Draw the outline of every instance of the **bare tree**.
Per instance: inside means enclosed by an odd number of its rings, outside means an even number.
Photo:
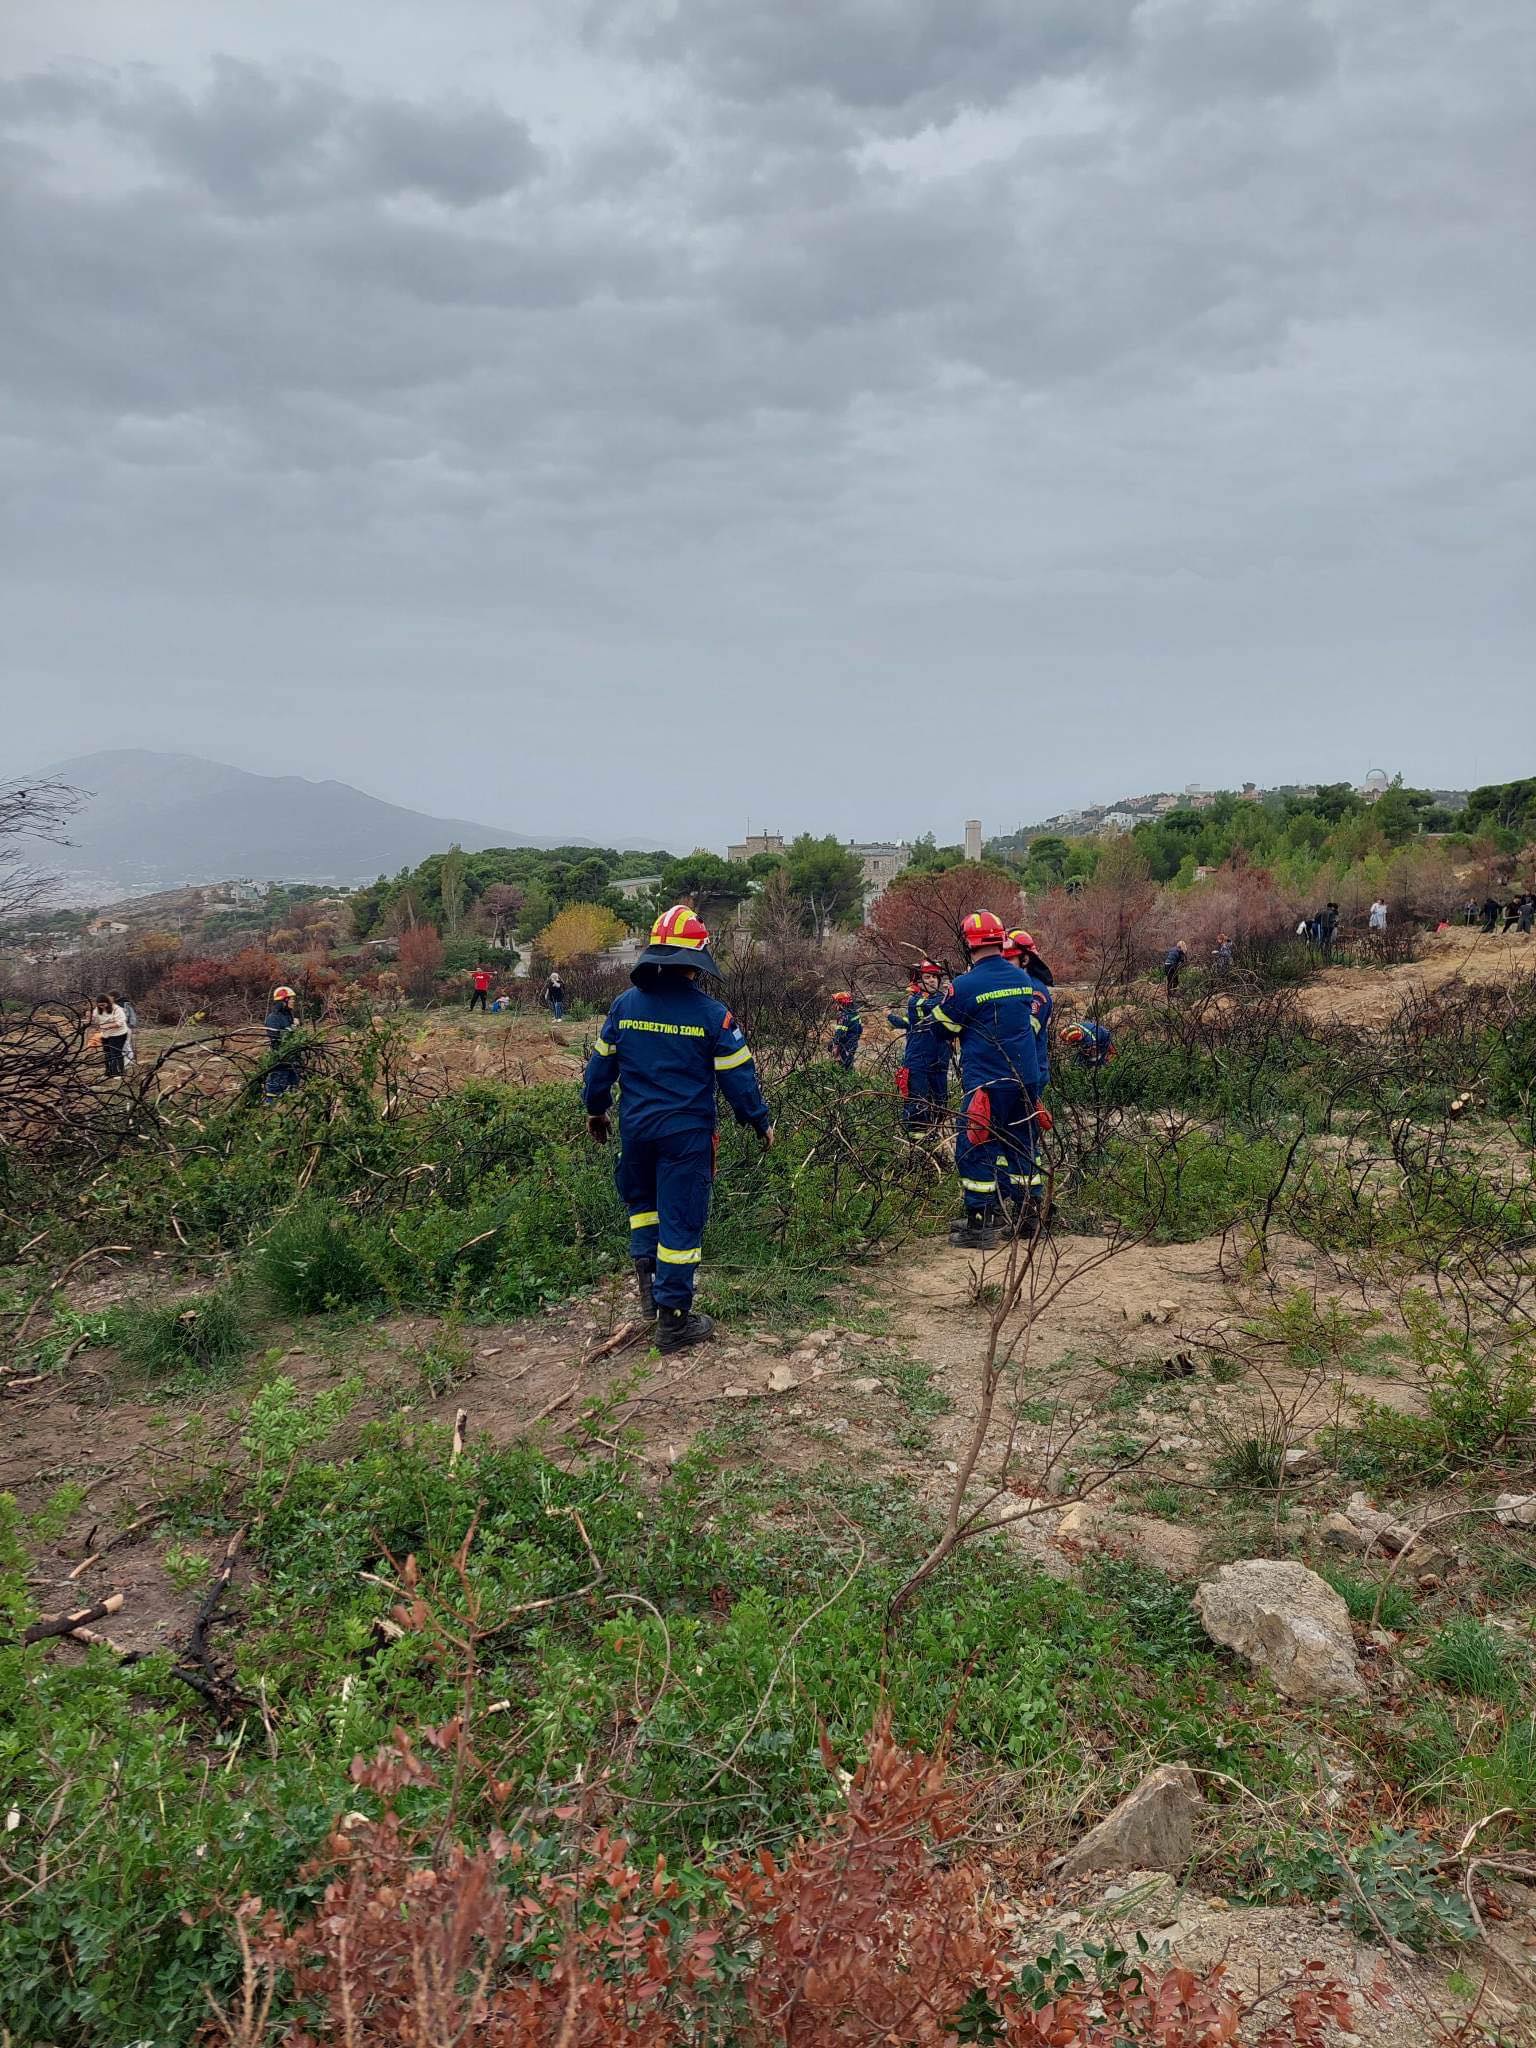
[[[56,879],[28,858],[26,841],[68,844],[65,827],[88,793],[50,777],[33,781],[0,783],[0,920],[13,919],[32,909]]]

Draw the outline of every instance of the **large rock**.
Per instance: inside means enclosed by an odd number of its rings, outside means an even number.
[[[1091,1829],[1066,1856],[1064,1866],[1067,1875],[1095,1869],[1181,1871],[1191,1862],[1194,1846],[1194,1824],[1205,1805],[1189,1766],[1179,1763],[1157,1768],[1101,1822]]]
[[[1056,1529],[1057,1543],[1132,1558],[1174,1578],[1194,1577],[1200,1566],[1201,1540],[1196,1532],[1155,1518],[1134,1515],[1082,1501],[1064,1510]]]
[[[1536,1494],[1521,1494],[1506,1492],[1497,1496],[1495,1503],[1496,1520],[1503,1526],[1536,1526]]]
[[[1345,1602],[1321,1577],[1296,1562],[1280,1560],[1252,1560],[1226,1565],[1196,1590],[1195,1604],[1208,1634],[1266,1672],[1287,1698],[1306,1703],[1364,1694]]]

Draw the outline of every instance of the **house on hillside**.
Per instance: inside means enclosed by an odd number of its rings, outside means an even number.
[[[783,855],[786,849],[785,841],[782,833],[771,833],[753,834],[749,833],[742,842],[729,845],[727,849],[727,860],[734,862],[745,862],[760,854]]]
[[[626,901],[633,901],[657,888],[662,878],[658,875],[646,875],[620,879],[611,884],[614,892]]]
[[[846,850],[861,861],[865,914],[877,902],[894,880],[910,865],[911,849],[907,842],[848,842]]]

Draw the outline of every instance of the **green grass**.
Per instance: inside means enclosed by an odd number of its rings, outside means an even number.
[[[255,1345],[254,1322],[244,1293],[232,1285],[160,1306],[127,1306],[107,1312],[104,1337],[115,1346],[124,1362],[150,1379],[167,1384],[166,1391],[182,1391],[217,1385],[236,1376]]]
[[[1411,1626],[1419,1611],[1413,1591],[1397,1577],[1389,1581],[1351,1573],[1339,1567],[1323,1564],[1318,1572],[1343,1598],[1352,1621],[1369,1625],[1375,1617],[1381,1626],[1390,1630],[1399,1631]]]
[[[1471,1617],[1457,1617],[1432,1636],[1418,1669],[1453,1693],[1470,1698],[1511,1704],[1522,1692],[1522,1678],[1529,1683],[1529,1670],[1522,1672],[1520,1657],[1506,1637]]]
[[[178,1571],[217,1551],[233,1512],[248,1526],[253,1578],[240,1595],[241,1625],[220,1638],[243,1692],[269,1712],[220,1734],[158,1656],[126,1671],[103,1653],[65,1666],[38,1649],[0,1648],[0,1772],[26,1820],[5,1851],[21,1878],[17,1907],[0,1918],[0,1971],[18,2038],[106,2044],[187,2037],[202,2011],[201,1984],[229,1982],[222,1903],[251,1888],[279,1907],[312,1894],[300,1871],[337,1808],[358,1804],[349,1763],[405,1728],[442,1722],[461,1704],[462,1682],[431,1631],[384,1640],[374,1624],[396,1601],[364,1573],[389,1579],[414,1556],[422,1595],[451,1631],[463,1629],[465,1592],[452,1562],[473,1523],[467,1581],[484,1619],[476,1700],[516,1699],[518,1712],[486,1721],[491,1759],[522,1801],[603,1769],[611,1798],[647,1854],[664,1852],[684,1874],[709,1868],[731,1843],[787,1840],[839,1796],[818,1755],[821,1730],[851,1759],[883,1702],[903,1739],[931,1747],[950,1737],[970,1765],[1021,1770],[1055,1793],[1099,1776],[1098,1754],[1187,1756],[1272,1792],[1289,1783],[1295,1759],[1268,1699],[1215,1657],[1166,1581],[1112,1566],[1098,1589],[1061,1585],[1030,1572],[1001,1542],[966,1552],[888,1637],[885,1605],[921,1551],[927,1527],[907,1488],[850,1477],[843,1454],[804,1481],[726,1461],[718,1433],[650,1496],[613,1469],[568,1473],[524,1447],[473,1450],[450,1470],[441,1432],[378,1424],[346,1463],[315,1456],[348,1404],[345,1390],[309,1402],[280,1379],[260,1390],[243,1432],[251,1467],[245,1497],[179,1517]],[[31,1891],[45,1816],[67,1782],[71,1831],[92,1846]],[[0,1602],[25,1613],[23,1568],[12,1544]]]

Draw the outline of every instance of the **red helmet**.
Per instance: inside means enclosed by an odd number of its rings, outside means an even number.
[[[832,997],[833,1002],[840,1005],[851,1005],[853,999],[851,994],[847,992],[837,992]]]
[[[929,976],[942,977],[943,969],[936,963],[930,960],[924,959],[917,963],[913,971],[918,976]]]
[[[1022,959],[1026,954],[1034,950],[1034,940],[1030,933],[1021,929],[1008,931],[1003,948],[1005,957],[1014,960]]]
[[[964,919],[962,926],[962,937],[967,948],[971,950],[1003,945],[1007,936],[1001,920],[990,911],[982,910],[972,913]]]
[[[296,999],[294,989],[285,985],[280,985],[273,989],[271,1000],[275,1002],[291,1002]]]
[[[650,936],[651,946],[663,945],[691,950],[703,950],[710,944],[710,933],[695,911],[683,904],[667,909],[653,924]]]

